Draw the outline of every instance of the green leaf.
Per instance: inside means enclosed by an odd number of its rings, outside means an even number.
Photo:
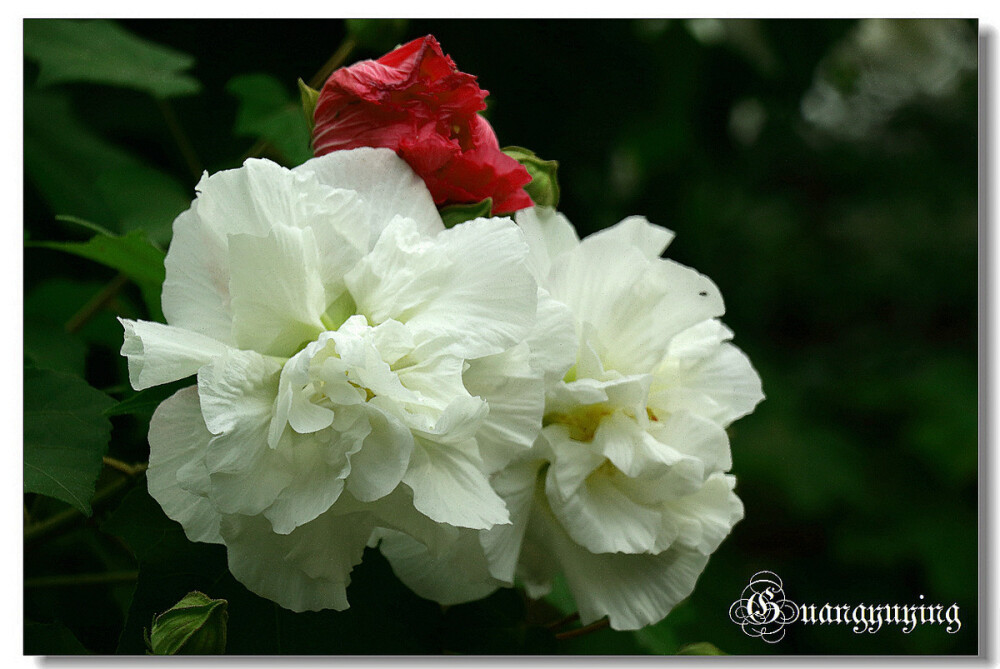
[[[62,329],[67,321],[82,307],[105,288],[105,282],[54,278],[43,281],[26,293],[24,304],[25,321],[36,320],[54,329]],[[121,348],[123,334],[121,326],[110,309],[97,313],[77,334],[78,338],[87,344],[102,346],[116,351]],[[116,299],[122,315],[139,315],[139,307],[131,302],[127,295],[119,294]],[[26,342],[26,350],[30,347]]]
[[[190,654],[194,655],[221,654],[225,653],[228,615],[226,599],[213,599],[197,590],[189,593],[170,609],[156,617],[153,622],[150,635],[150,649],[154,655],[165,655]]]
[[[66,332],[61,326],[41,318],[25,315],[23,331],[25,357],[37,367],[72,374],[83,378],[85,368],[86,346],[80,339]]]
[[[169,239],[171,222],[190,202],[189,190],[175,178],[146,164],[130,153],[106,141],[81,124],[64,95],[27,89],[24,95],[24,160],[26,176],[55,213],[106,222],[117,231],[145,228],[154,240],[165,244]]]
[[[480,202],[471,204],[461,204],[451,205],[444,207],[440,210],[440,214],[445,227],[451,228],[461,223],[478,218],[491,216],[492,208],[492,198],[486,198]]]
[[[78,377],[46,370],[27,368],[24,372],[24,491],[43,494],[67,502],[88,516],[92,513],[90,504],[110,436],[111,424],[102,412],[115,402],[110,397],[94,389]]]
[[[106,416],[129,415],[136,415],[149,419],[160,404],[179,390],[192,384],[191,378],[182,380],[142,390],[104,411]]]
[[[96,235],[86,242],[29,242],[26,246],[59,250],[86,258],[122,272],[138,285],[142,292],[148,308],[155,318],[162,319],[160,308],[160,293],[165,276],[164,261],[165,253],[148,241],[144,231],[136,230],[122,236],[100,234]]]
[[[77,655],[88,654],[87,650],[67,627],[60,622],[50,623],[41,623],[30,621],[24,621],[24,655]]]
[[[137,165],[130,167],[104,170],[95,180],[95,187],[111,210],[122,231],[144,230],[152,240],[165,246],[171,238],[173,220],[191,204],[191,194],[175,178],[146,165]]]
[[[688,644],[682,647],[677,651],[676,655],[729,655],[722,651],[712,644],[707,642],[698,642],[696,643]]]
[[[149,42],[132,34],[114,22],[103,20],[84,21],[53,19],[24,20],[24,56],[39,63],[38,85],[43,86],[68,82],[84,82],[110,85],[144,91],[158,98],[164,98],[195,93],[202,89],[197,80],[185,73],[194,63],[193,57],[166,47]]]
[[[235,134],[267,141],[280,154],[278,158],[288,166],[299,165],[313,156],[310,146],[310,130],[302,111],[302,103],[290,95],[280,81],[268,74],[247,74],[231,78],[225,89],[239,99],[239,105],[234,130]]]

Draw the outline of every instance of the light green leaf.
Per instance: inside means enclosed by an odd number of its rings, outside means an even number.
[[[38,85],[42,86],[68,82],[82,82],[104,84],[144,91],[158,98],[164,98],[195,93],[201,89],[199,82],[185,72],[194,64],[193,57],[166,47],[149,42],[134,35],[115,23],[103,20],[86,21],[53,19],[24,20],[24,56],[39,63]]]
[[[103,414],[104,410],[114,404],[114,400],[93,388],[80,378],[71,375],[26,367],[24,374],[24,491],[42,494],[65,501],[89,516],[97,477],[100,473],[111,430],[111,423]]]
[[[280,156],[275,156],[289,166],[298,165],[312,157],[310,145],[310,131],[302,110],[302,101],[291,96],[279,80],[267,74],[247,74],[235,77],[228,82],[226,90],[238,98],[240,104],[234,128],[235,134],[263,140],[271,144]]]
[[[26,246],[59,250],[90,259],[119,271],[126,275],[139,286],[150,311],[156,318],[160,318],[160,294],[165,275],[163,262],[166,253],[149,242],[144,231],[133,231],[123,236],[100,234],[96,235],[86,242],[29,242]]]

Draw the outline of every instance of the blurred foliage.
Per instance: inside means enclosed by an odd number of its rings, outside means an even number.
[[[98,491],[90,520],[25,476],[25,651],[34,654],[144,652],[142,628],[193,589],[229,601],[229,653],[674,653],[717,648],[729,654],[976,653],[978,639],[977,24],[965,21],[655,20],[641,21],[413,21],[352,24],[353,59],[375,57],[394,44],[432,32],[458,64],[491,92],[489,116],[502,145],[517,144],[560,163],[561,209],[584,235],[636,213],[678,232],[668,255],[712,277],[727,300],[726,321],[762,376],[767,400],[731,428],[734,467],[747,516],[711,560],[693,595],[661,622],[632,634],[604,630],[560,641],[547,626],[574,607],[561,583],[547,600],[526,603],[517,590],[445,610],[408,592],[372,550],[353,574],[350,611],[295,615],[251,594],[228,574],[223,547],[191,543],[147,495],[143,480],[106,467],[90,482]],[[132,244],[167,247],[172,219],[189,204],[200,173],[234,167],[255,153],[293,165],[308,156],[308,129],[295,92],[296,80],[310,81],[349,35],[344,21],[45,21],[25,20],[24,160],[25,168],[25,464],[53,440],[29,430],[30,416],[81,383],[116,401],[79,407],[89,422],[57,447],[93,459],[98,422],[112,420],[107,455],[127,463],[146,461],[148,418],[163,395],[129,389],[116,316],[154,318],[147,278],[109,260],[108,253]],[[841,626],[793,626],[779,645],[748,638],[727,618],[730,605],[760,568],[778,572],[792,601],[824,603],[959,603],[963,628],[953,636],[934,626],[858,635]],[[75,217],[104,228],[99,237],[71,222]],[[104,584],[72,578],[107,573]]]

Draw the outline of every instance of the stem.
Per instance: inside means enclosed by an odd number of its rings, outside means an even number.
[[[157,98],[156,102],[161,111],[167,126],[177,145],[188,168],[195,180],[201,177],[203,170],[201,163],[193,146],[180,124],[172,107],[167,100]]]
[[[120,273],[114,278],[108,284],[69,319],[64,327],[65,331],[70,334],[75,334],[110,302],[124,286],[128,281],[128,277],[124,273]]]
[[[566,632],[555,634],[555,639],[560,640],[566,640],[592,633],[608,627],[610,623],[608,618],[605,617],[589,625],[572,630]]]
[[[40,577],[25,579],[24,588],[39,588],[73,586],[81,586],[128,583],[134,582],[138,577],[138,570],[84,574],[76,574]]]
[[[309,81],[308,85],[312,88],[315,89],[324,84],[329,75],[342,64],[349,56],[357,44],[353,37],[348,36],[341,44],[328,60],[316,73]]]
[[[134,465],[130,465],[112,457],[108,456],[103,456],[103,462],[104,464],[125,474],[131,477],[135,476],[143,472],[148,468],[148,464],[144,463],[139,463]]]

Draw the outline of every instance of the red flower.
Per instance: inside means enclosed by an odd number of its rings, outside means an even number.
[[[478,112],[486,108],[484,100],[489,93],[478,86],[475,76],[460,72],[450,57],[446,56],[433,36],[429,35],[404,45],[375,61],[363,61],[334,72],[322,88],[314,113],[313,147],[317,156],[339,150],[368,146],[394,149],[424,180],[437,205],[479,202],[488,197],[493,198],[493,214],[503,214],[532,206],[532,201],[523,188],[531,179],[526,169],[515,160],[502,153],[493,129]]]

